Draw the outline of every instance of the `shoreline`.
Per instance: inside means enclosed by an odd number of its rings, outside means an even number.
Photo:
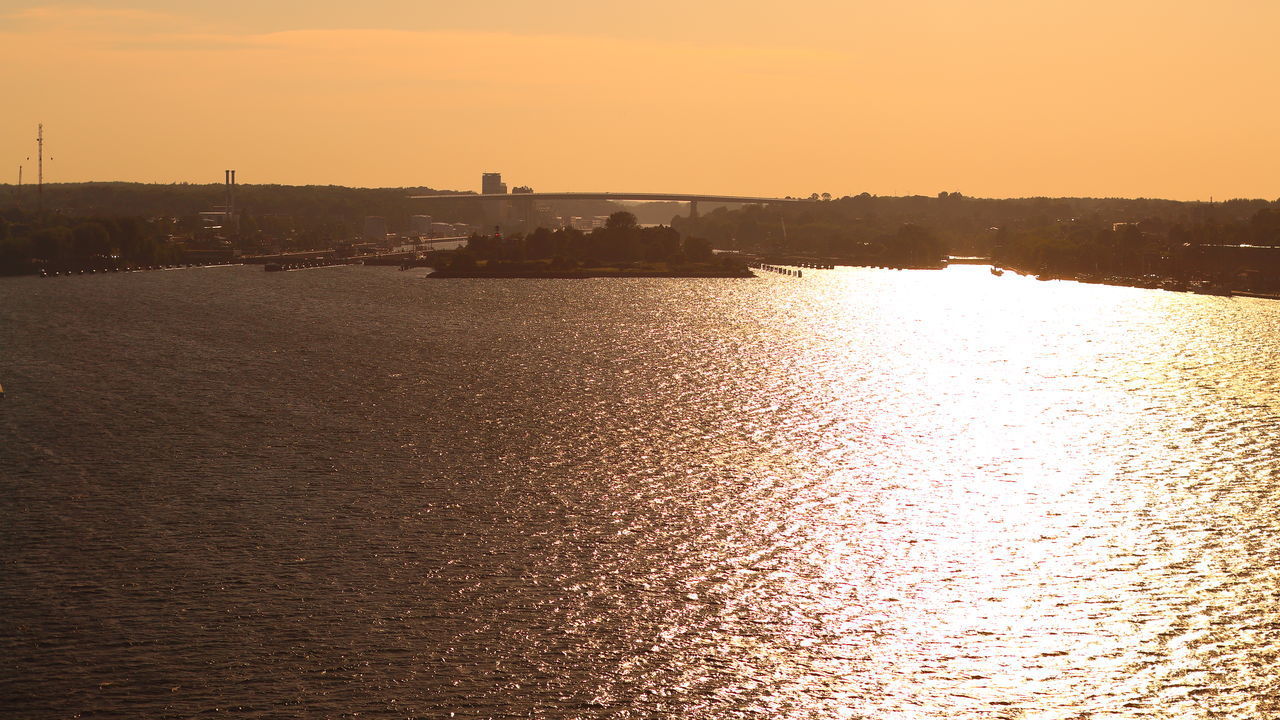
[[[477,269],[469,270],[437,270],[425,276],[426,279],[581,279],[604,278],[703,278],[750,279],[758,277],[748,269],[738,270],[707,269],[669,270],[638,270],[611,268],[584,268],[582,269],[554,271],[550,270],[514,270],[510,271]]]
[[[1234,288],[1225,283],[1202,279],[1182,279],[1171,277],[1154,275],[1139,277],[1097,275],[1088,273],[1057,273],[1046,271],[1037,272],[1014,266],[992,263],[990,267],[1043,281],[1055,280],[1076,282],[1084,284],[1097,284],[1118,287],[1126,287],[1228,297],[1237,296],[1280,300],[1280,292],[1269,292]]]

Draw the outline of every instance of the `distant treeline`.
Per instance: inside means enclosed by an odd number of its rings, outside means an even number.
[[[174,263],[179,260],[179,249],[168,242],[167,224],[136,217],[85,217],[75,218],[59,215],[38,218],[35,213],[11,208],[0,212],[0,275],[33,273],[45,269],[55,269],[102,264],[100,259],[114,256],[129,264],[146,265]]]
[[[669,226],[640,227],[633,212],[619,211],[610,215],[604,227],[597,228],[588,233],[571,228],[552,230],[540,227],[527,235],[519,233],[506,237],[490,235],[472,235],[465,249],[455,255],[455,265],[465,267],[479,261],[514,263],[547,260],[553,268],[580,267],[593,267],[631,263],[660,263],[672,266],[710,262],[713,258],[712,246],[707,240],[681,234]]]
[[[428,207],[408,196],[438,193],[430,188],[394,188],[370,189],[323,186],[237,185],[234,200],[238,223],[235,228],[209,229],[200,213],[220,211],[227,201],[225,184],[151,184],[107,182],[44,185],[39,194],[34,186],[0,185],[0,274],[28,273],[47,268],[91,267],[120,261],[129,264],[179,263],[190,250],[219,250],[250,253],[268,251],[327,248],[360,236],[366,215],[386,217],[389,229],[406,230],[411,215],[435,213],[449,221],[477,223],[481,212],[475,203],[439,201]]]
[[[869,194],[795,204],[717,208],[697,218],[674,217],[670,228],[611,227],[589,234],[539,229],[494,249],[485,238],[473,242],[472,259],[501,259],[494,255],[614,262],[701,256],[702,246],[824,258],[857,264],[931,265],[947,254],[989,256],[1009,266],[1054,273],[1148,274],[1199,276],[1250,273],[1280,287],[1280,264],[1261,248],[1280,247],[1280,201],[1240,200],[1213,203],[1139,199],[1046,198],[982,199],[947,191],[936,196],[876,197]],[[39,214],[35,187],[0,185],[0,273],[31,272],[39,267],[108,255],[139,263],[171,261],[186,248],[251,252],[335,247],[360,235],[366,215],[385,217],[389,231],[406,231],[412,214],[431,214],[436,220],[483,225],[483,208],[471,201],[415,201],[408,196],[440,193],[427,187],[366,189],[331,186],[239,185],[235,193],[240,219],[238,230],[209,233],[199,213],[215,210],[226,201],[222,184],[77,183],[44,185]],[[618,206],[603,202],[574,205],[571,214],[609,214]],[[170,240],[185,237],[185,248]]]
[[[393,231],[407,230],[410,216],[417,214],[438,214],[456,222],[480,222],[480,212],[475,203],[439,201],[427,205],[409,196],[449,193],[424,187],[367,189],[336,186],[297,186],[247,184],[235,186],[235,207],[241,215],[241,232],[250,235],[261,232],[309,234],[321,239],[350,239],[361,232],[364,216],[383,216]],[[199,213],[221,208],[226,202],[226,187],[222,184],[152,184],[113,182],[44,184],[41,201],[45,211],[72,217],[170,217],[189,225],[198,221]],[[36,188],[27,184],[20,190],[13,185],[0,185],[0,211],[20,205],[28,211],[37,208]]]
[[[427,202],[411,199],[412,195],[455,194],[425,187],[367,189],[335,186],[236,185],[234,203],[238,220],[236,227],[210,230],[200,213],[220,211],[227,201],[225,184],[150,184],[115,182],[45,184],[38,195],[36,186],[0,185],[0,274],[35,272],[38,268],[95,264],[104,255],[135,263],[178,262],[184,249],[224,249],[248,253],[330,248],[360,237],[366,216],[384,217],[388,231],[407,234],[412,215],[429,215],[438,221],[481,226],[485,220],[482,207],[475,202],[443,200]],[[605,201],[573,201],[556,205],[557,211],[580,216],[606,215],[619,209],[617,204]],[[182,238],[182,248],[169,242],[170,238]]]
[[[235,206],[240,215],[241,234],[305,235],[321,239],[347,240],[361,233],[365,216],[385,217],[389,232],[408,232],[412,215],[430,215],[445,222],[483,225],[483,210],[476,202],[441,200],[425,201],[410,199],[414,195],[459,194],[452,190],[438,190],[426,187],[378,188],[354,188],[338,186],[297,186],[262,184],[236,185]],[[41,195],[45,211],[73,217],[168,217],[178,219],[184,231],[198,221],[199,213],[222,208],[227,197],[224,184],[153,184],[114,182],[87,183],[45,184]],[[0,212],[20,207],[32,211],[38,206],[35,186],[0,185]],[[569,201],[556,204],[556,209],[576,215],[607,215],[621,208],[608,201]]]
[[[905,258],[947,254],[989,256],[1014,267],[1059,273],[1206,275],[1234,270],[1239,265],[1223,264],[1222,254],[1208,249],[1226,246],[1280,246],[1280,201],[1240,200],[1212,203],[1138,199],[1040,198],[999,200],[971,198],[958,193],[942,193],[935,197],[879,197],[864,195],[792,205],[748,206],[738,210],[717,209],[698,218],[675,218],[674,227],[681,232],[709,238],[715,247],[841,259],[862,264],[894,264]],[[1258,252],[1248,261],[1258,265]]]

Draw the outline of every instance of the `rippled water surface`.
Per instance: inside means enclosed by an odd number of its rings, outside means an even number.
[[[236,267],[69,278],[0,280],[0,650],[0,710],[21,718],[121,717],[604,718],[1260,718],[1280,716],[1280,303],[990,276],[981,266],[920,273],[848,268],[753,280],[423,281],[421,273],[351,266],[272,274]]]

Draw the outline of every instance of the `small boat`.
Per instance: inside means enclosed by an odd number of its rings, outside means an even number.
[[[1002,276],[1004,272],[1001,268],[993,266],[990,269],[991,274],[995,276]]]

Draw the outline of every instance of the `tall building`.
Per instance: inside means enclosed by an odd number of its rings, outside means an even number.
[[[505,222],[509,203],[505,200],[493,199],[482,201],[482,210],[485,219],[483,223],[487,226],[498,226]],[[506,195],[508,186],[502,182],[500,173],[482,173],[482,193],[486,195]]]
[[[500,173],[482,173],[482,194],[507,194],[507,186],[502,181]]]

